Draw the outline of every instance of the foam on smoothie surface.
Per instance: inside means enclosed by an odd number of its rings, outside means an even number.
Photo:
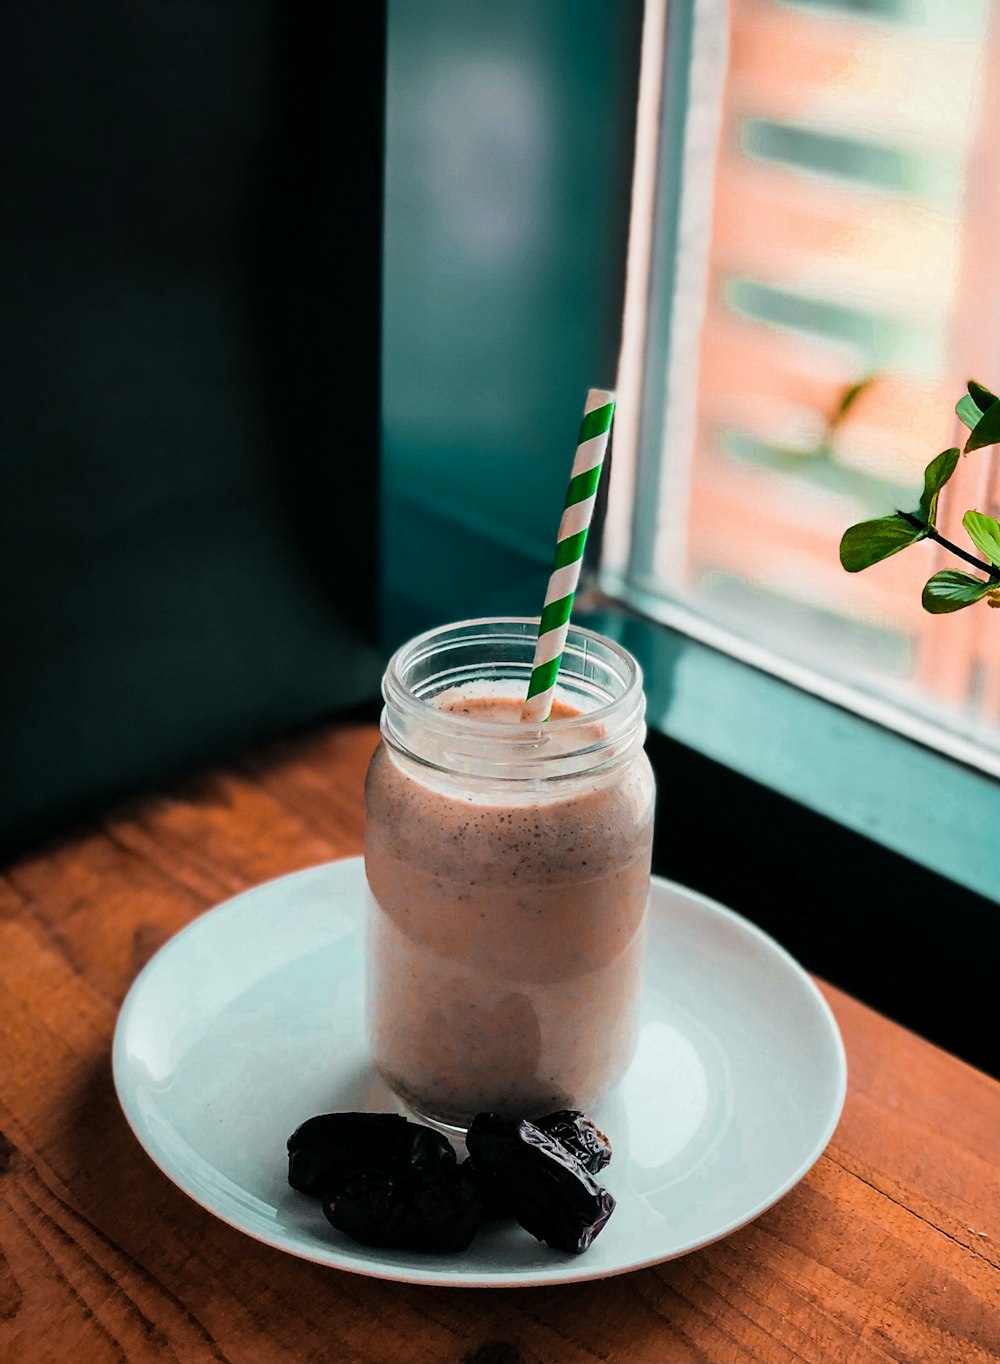
[[[514,724],[521,724],[520,714],[523,701],[513,697],[492,695],[456,696],[449,699],[449,693],[445,693],[434,701],[436,708],[450,714],[467,715],[472,719]],[[553,700],[550,720],[578,718],[583,714],[579,709],[559,700]]]

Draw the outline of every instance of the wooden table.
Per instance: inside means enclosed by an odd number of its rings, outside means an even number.
[[[169,1361],[244,1364],[398,1364],[578,1364],[602,1359],[616,1364],[908,1362],[969,1364],[1000,1360],[1000,1085],[829,986],[823,987],[844,1032],[851,1080],[844,1116],[828,1149],[801,1184],[753,1224],[701,1252],[633,1274],[578,1285],[507,1291],[406,1287],[314,1266],[254,1242],[200,1210],[155,1169],[125,1124],[111,1084],[110,1047],[118,1007],[137,970],[166,939],[203,909],[263,879],[362,849],[362,776],[377,734],[370,726],[337,726],[256,752],[239,763],[158,794],[18,861],[0,885],[0,1000],[2,1004],[0,1358],[7,1364]]]

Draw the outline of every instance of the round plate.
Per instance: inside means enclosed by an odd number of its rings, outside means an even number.
[[[601,1278],[676,1257],[721,1238],[756,1217],[796,1184],[820,1156],[838,1121],[846,1089],[846,1060],[837,1025],[813,982],[781,947],[738,915],[678,885],[653,878],[641,1040],[634,1064],[619,1089],[594,1116],[614,1144],[614,1160],[602,1176],[618,1207],[591,1249],[580,1257],[552,1251],[515,1224],[486,1224],[464,1254],[436,1256],[372,1249],[356,1244],[329,1227],[318,1204],[287,1186],[286,1138],[312,1114],[338,1110],[403,1111],[369,1066],[363,1019],[364,862],[354,858],[302,871],[259,886],[202,915],[163,946],[134,981],[120,1012],[113,1045],[114,1082],[127,1120],[150,1157],[185,1193],[219,1218],[260,1241],[309,1260],[392,1280],[460,1286],[523,1286]]]

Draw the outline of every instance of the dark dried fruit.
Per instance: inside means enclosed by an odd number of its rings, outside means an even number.
[[[531,1120],[535,1126],[560,1143],[593,1175],[610,1165],[612,1153],[611,1141],[582,1112],[575,1110],[562,1110]],[[509,1218],[515,1216],[501,1187],[495,1180],[487,1180],[483,1189],[483,1216],[494,1219]]]
[[[595,1124],[580,1111],[572,1110],[562,1110],[533,1120],[536,1126],[560,1142],[593,1174],[597,1174],[610,1163],[612,1156],[612,1146],[607,1136],[597,1128]]]
[[[480,1199],[478,1179],[467,1163],[460,1167],[444,1165],[437,1174],[427,1175],[409,1169],[361,1168],[345,1180],[323,1203],[323,1212],[334,1227],[362,1244],[379,1247],[437,1253],[458,1252],[469,1248],[480,1221]]]
[[[345,1112],[318,1115],[301,1124],[288,1139],[289,1183],[300,1192],[319,1198],[329,1193],[343,1180],[363,1167],[409,1170],[430,1176],[457,1164],[454,1149],[443,1135],[429,1128],[409,1121],[398,1114]]]
[[[476,1116],[467,1133],[467,1148],[480,1175],[486,1197],[500,1199],[527,1231],[553,1248],[574,1253],[585,1252],[606,1223],[616,1205],[612,1196],[565,1146],[532,1123],[487,1113]]]
[[[336,1229],[364,1244],[378,1247],[438,1253],[460,1252],[470,1245],[482,1216],[514,1216],[527,1231],[559,1251],[585,1252],[614,1209],[614,1199],[592,1175],[611,1160],[610,1142],[581,1112],[564,1110],[532,1122],[480,1113],[468,1131],[469,1159],[459,1167],[453,1147],[441,1133],[392,1113],[331,1113],[307,1119],[288,1139],[289,1182],[302,1192],[322,1199],[323,1212]]]
[[[512,1220],[515,1215],[503,1183],[489,1176],[483,1177],[474,1160],[467,1161],[480,1179],[481,1195],[481,1211],[484,1218],[491,1220]]]

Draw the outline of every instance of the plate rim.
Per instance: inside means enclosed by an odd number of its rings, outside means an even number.
[[[129,1067],[124,1050],[129,1022],[142,996],[145,983],[182,941],[199,929],[208,918],[230,913],[241,901],[264,894],[284,882],[312,879],[335,870],[337,874],[364,873],[364,856],[356,855],[318,862],[259,882],[203,910],[161,944],[133,979],[118,1010],[112,1042],[111,1067],[116,1098],[127,1123],[143,1152],[174,1186],[209,1214],[230,1227],[272,1249],[320,1266],[392,1282],[434,1287],[523,1288],[592,1281],[642,1270],[702,1250],[747,1226],[785,1197],[811,1170],[825,1150],[841,1118],[846,1099],[848,1076],[846,1051],[836,1016],[813,977],[775,938],[741,914],[709,896],[664,876],[652,875],[650,884],[708,911],[778,956],[806,990],[824,1023],[833,1048],[832,1060],[836,1073],[836,1088],[826,1121],[807,1153],[784,1181],[740,1220],[720,1226],[688,1246],[616,1265],[587,1268],[586,1256],[554,1260],[551,1268],[510,1271],[433,1269],[434,1257],[429,1257],[426,1272],[409,1264],[353,1259],[350,1250],[330,1241],[329,1250],[317,1246],[316,1253],[253,1230],[196,1193],[140,1130],[130,1089],[124,1080]]]

